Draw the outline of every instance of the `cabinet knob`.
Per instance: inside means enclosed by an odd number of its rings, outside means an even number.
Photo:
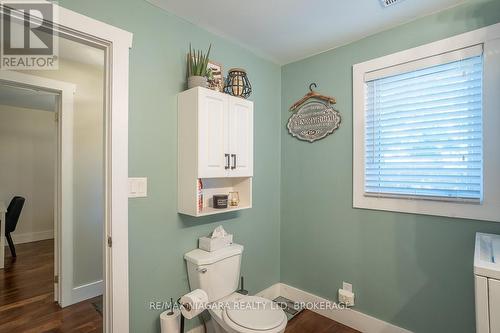
[[[232,170],[236,169],[236,154],[231,154],[231,156],[233,159],[233,165],[231,167]]]
[[[226,162],[225,168],[227,171],[230,167],[230,156],[229,154],[225,154],[225,158]]]

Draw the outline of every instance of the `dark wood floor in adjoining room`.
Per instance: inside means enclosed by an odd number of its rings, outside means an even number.
[[[360,332],[316,313],[308,310],[304,310],[298,315],[289,322],[286,328],[285,333],[360,333]]]
[[[10,255],[10,251],[6,248],[5,268],[0,270],[0,333],[41,333],[45,332],[64,333],[102,333],[102,318],[92,303],[98,302],[100,298],[90,300],[62,309],[54,302],[53,286],[54,264],[54,251],[53,240],[43,241],[16,245],[17,255],[15,261]]]

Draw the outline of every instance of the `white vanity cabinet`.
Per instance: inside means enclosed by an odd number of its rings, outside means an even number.
[[[489,287],[488,293],[489,295],[490,332],[493,333],[500,333],[500,280],[492,279],[488,279]]]
[[[476,333],[500,333],[500,235],[476,233],[476,241],[474,263],[475,285],[475,300],[476,322]]]
[[[178,209],[180,213],[196,216],[210,215],[231,210],[239,210],[251,207],[251,191],[253,171],[253,102],[204,88],[198,87],[183,92],[178,95],[178,173],[179,177],[178,186]],[[211,197],[215,194],[227,194],[236,190],[240,197],[240,206],[221,210],[212,209]],[[203,209],[198,209],[198,195],[197,188],[198,178],[203,182]]]

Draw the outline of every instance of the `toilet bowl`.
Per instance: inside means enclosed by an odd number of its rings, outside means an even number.
[[[279,306],[271,301],[261,297],[242,295],[236,292],[240,275],[240,269],[243,246],[237,244],[233,244],[225,248],[211,252],[196,249],[186,253],[184,257],[187,263],[189,282],[191,290],[198,289],[204,290],[208,296],[208,312],[211,318],[207,322],[207,333],[283,333],[287,324],[287,316]]]
[[[284,332],[287,324],[287,317],[283,310],[276,304],[269,300],[255,296],[246,296],[235,293],[224,299],[209,307],[209,312],[212,320],[208,324],[207,333],[280,333]]]

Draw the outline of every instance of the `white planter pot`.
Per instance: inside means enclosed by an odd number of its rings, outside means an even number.
[[[205,89],[208,85],[208,81],[206,77],[202,76],[190,76],[188,79],[188,89],[190,89],[196,87],[205,87]]]

